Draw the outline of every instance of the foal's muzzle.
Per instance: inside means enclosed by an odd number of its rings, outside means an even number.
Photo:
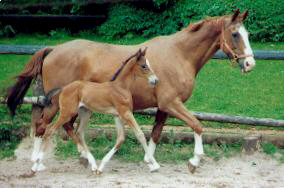
[[[154,85],[158,84],[159,80],[156,75],[150,75],[152,76],[148,77],[149,82],[152,86],[156,86]]]

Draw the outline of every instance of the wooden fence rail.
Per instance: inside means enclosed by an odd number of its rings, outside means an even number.
[[[198,118],[199,120],[210,121],[226,123],[241,124],[257,126],[281,127],[284,127],[284,120],[279,120],[264,118],[242,117],[244,116],[232,116],[221,114],[208,113],[200,112],[192,112],[194,116]],[[33,104],[44,105],[45,103],[44,98],[45,97],[42,96],[38,97],[25,97],[23,101],[24,104]],[[148,109],[134,112],[136,113],[144,115],[149,115],[153,116],[156,115],[157,108],[150,108]],[[0,103],[5,104],[5,102],[4,98],[0,98]]]
[[[0,45],[0,54],[8,54],[27,55],[31,55],[35,53],[37,51],[43,48],[47,47],[48,46],[36,45]],[[254,50],[254,53],[255,59],[272,60],[284,60],[284,51],[282,50]],[[227,57],[223,52],[219,51],[213,56],[213,59],[227,59]]]

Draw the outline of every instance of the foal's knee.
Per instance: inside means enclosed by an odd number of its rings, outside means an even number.
[[[120,147],[123,143],[125,140],[125,135],[122,135],[118,137],[116,147],[117,149],[120,148]]]

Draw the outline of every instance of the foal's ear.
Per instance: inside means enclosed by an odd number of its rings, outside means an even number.
[[[145,48],[142,52],[142,56],[145,56],[146,52],[148,48],[149,47],[145,47]]]
[[[241,16],[243,22],[246,18],[247,18],[248,14],[249,11],[247,9]]]
[[[140,59],[143,54],[141,53],[143,53],[140,47],[136,54],[136,56],[137,60],[141,60]]]
[[[237,18],[240,13],[240,9],[238,8],[234,13],[232,16],[231,21],[232,22],[234,22]]]
[[[205,21],[202,21],[194,24],[190,24],[189,29],[190,32],[196,32],[197,31],[203,26],[204,22]]]

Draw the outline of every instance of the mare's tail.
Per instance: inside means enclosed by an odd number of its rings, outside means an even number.
[[[42,67],[44,59],[53,49],[51,48],[45,48],[36,52],[28,63],[23,71],[17,76],[16,77],[17,81],[16,82],[12,87],[8,89],[8,93],[6,97],[7,105],[10,111],[12,116],[14,116],[17,108],[17,106],[21,104],[26,93],[31,84],[32,81],[37,75],[42,73]]]

